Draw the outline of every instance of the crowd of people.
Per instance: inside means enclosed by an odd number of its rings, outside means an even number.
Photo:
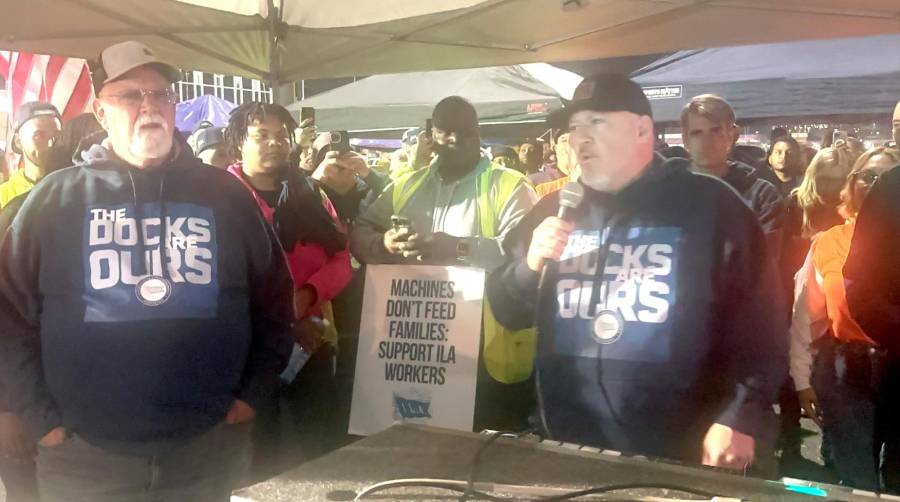
[[[553,143],[525,139],[518,148],[482,145],[476,109],[463,97],[449,96],[434,106],[431,130],[408,130],[387,171],[375,169],[338,134],[317,131],[309,119],[300,123],[281,105],[252,102],[237,106],[225,128],[204,127],[185,140],[174,130],[174,83],[180,73],[139,42],[123,42],[103,50],[92,72],[96,96],[92,115],[65,123],[50,103],[24,103],[15,116],[13,147],[22,162],[0,189],[0,473],[10,501],[226,500],[239,484],[264,479],[351,441],[347,432],[359,322],[362,312],[363,269],[368,264],[466,265],[487,270],[474,415],[475,429],[532,430],[553,439],[776,478],[779,457],[799,453],[801,411],[822,426],[824,458],[842,484],[874,491],[900,492],[900,411],[892,394],[900,385],[900,268],[892,253],[900,237],[900,102],[893,116],[894,143],[865,150],[848,137],[812,151],[782,130],[773,135],[769,152],[736,144],[742,128],[725,97],[709,94],[693,97],[681,112],[682,148],[660,144],[649,103],[638,85],[622,75],[600,75],[583,80],[566,106],[550,115]]]

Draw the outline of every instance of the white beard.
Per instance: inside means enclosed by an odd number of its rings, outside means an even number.
[[[129,147],[130,154],[139,159],[156,159],[164,157],[171,151],[173,144],[173,132],[160,114],[153,114],[152,115],[142,116],[135,123],[134,130]],[[143,130],[141,126],[150,123],[155,123],[161,126],[161,128],[152,128]]]
[[[610,190],[612,183],[612,179],[607,175],[600,173],[592,173],[588,175],[582,170],[580,174],[580,181],[585,185],[597,191],[605,192]]]

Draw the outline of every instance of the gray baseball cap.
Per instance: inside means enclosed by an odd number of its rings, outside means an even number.
[[[159,59],[149,47],[137,41],[126,41],[108,47],[102,51],[98,59],[91,66],[93,84],[96,94],[100,91],[104,85],[120,78],[128,72],[141,66],[148,65],[154,65],[162,75],[171,82],[175,82],[181,79],[181,71],[174,66]]]

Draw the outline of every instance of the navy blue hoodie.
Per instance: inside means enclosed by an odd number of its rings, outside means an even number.
[[[778,262],[782,251],[786,212],[785,203],[778,190],[773,184],[758,176],[752,167],[737,161],[728,161],[728,171],[722,179],[730,186],[735,189],[744,201],[750,206],[761,225],[768,244],[770,258]]]
[[[714,421],[756,437],[767,434],[776,392],[787,374],[786,314],[780,313],[779,290],[763,233],[753,213],[732,189],[714,177],[689,172],[689,160],[656,158],[643,176],[616,195],[589,190],[573,215],[575,226],[560,264],[550,264],[544,288],[538,295],[538,274],[529,270],[524,260],[535,226],[559,210],[558,193],[543,198],[505,241],[510,262],[491,273],[486,289],[497,319],[511,329],[529,326],[539,309],[536,377],[545,431],[554,439],[636,453],[700,462],[704,435]]]
[[[60,425],[101,447],[128,453],[153,453],[208,430],[221,421],[235,398],[257,407],[273,390],[291,349],[292,285],[278,241],[245,188],[229,173],[204,166],[183,147],[179,156],[161,167],[135,169],[98,144],[85,154],[86,164],[49,174],[29,195],[0,245],[0,376],[8,386],[12,408],[22,415],[36,439]]]

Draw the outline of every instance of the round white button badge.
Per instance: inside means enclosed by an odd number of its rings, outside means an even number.
[[[615,342],[621,337],[624,330],[624,319],[619,313],[612,310],[601,310],[594,318],[592,326],[592,333],[593,337],[598,343],[605,344],[610,344]]]
[[[141,280],[136,286],[135,290],[137,298],[144,304],[148,306],[158,306],[166,302],[169,298],[171,294],[172,288],[170,281],[160,276],[150,276]]]

